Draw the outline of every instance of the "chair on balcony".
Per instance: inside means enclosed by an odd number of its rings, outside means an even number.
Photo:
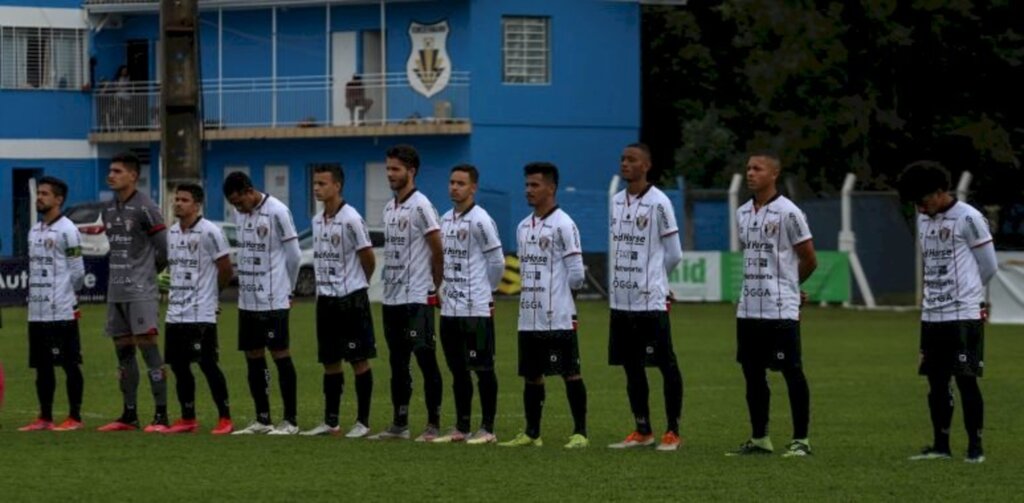
[[[347,83],[345,92],[346,106],[350,113],[350,120],[352,125],[362,125],[365,120],[366,113],[372,106],[375,101],[367,97],[361,76],[357,74]]]

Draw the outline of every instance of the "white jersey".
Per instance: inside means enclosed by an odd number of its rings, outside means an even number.
[[[662,240],[666,238],[677,239],[679,231],[671,202],[663,192],[654,186],[649,186],[637,196],[630,196],[625,189],[614,196],[611,222],[612,248],[610,256],[613,262],[610,295],[611,309],[629,311],[665,311],[669,292],[667,276],[664,265],[665,247]]]
[[[923,257],[923,292],[922,321],[936,322],[980,319],[980,305],[985,299],[985,290],[982,284],[978,264],[971,249],[990,243],[993,239],[987,221],[977,209],[963,202],[955,201],[950,207],[932,217],[922,214],[918,215],[918,235]]]
[[[790,199],[778,194],[755,212],[752,198],[737,210],[737,218],[740,244],[743,254],[744,277],[737,314],[737,318],[799,320],[800,294],[799,259],[794,250],[796,246],[813,238],[804,214]]]
[[[415,189],[401,201],[392,198],[384,208],[383,219],[385,226],[385,262],[382,274],[383,282],[383,304],[388,305],[417,304],[427,304],[428,293],[434,289],[434,285],[431,266],[431,251],[426,240],[427,235],[440,229],[437,212],[426,196]]]
[[[492,295],[488,274],[487,254],[502,252],[496,224],[487,212],[480,206],[473,205],[461,214],[456,214],[454,209],[448,211],[441,217],[441,227],[444,255],[444,287],[442,293],[442,316],[479,317],[489,317]]]
[[[206,219],[200,217],[191,227],[183,229],[178,221],[170,229],[168,236],[168,254],[170,281],[166,319],[166,323],[216,323],[216,313],[219,301],[218,269],[216,263],[220,259],[229,255],[230,251],[228,243],[220,227]]]
[[[39,222],[32,227],[29,234],[29,283],[28,322],[46,322],[74,320],[77,303],[72,277],[73,261],[82,261],[81,254],[80,235],[76,226],[67,218],[62,216],[50,224]]]
[[[518,326],[519,331],[573,330],[573,318],[576,312],[564,258],[582,253],[578,229],[573,220],[563,211],[556,206],[543,217],[529,216],[520,223],[517,230],[518,256],[520,264],[521,287]]]
[[[249,213],[236,212],[240,249],[238,257],[239,309],[250,311],[260,311],[281,310],[290,308],[291,281],[287,270],[284,243],[297,238],[297,234],[290,209],[270,194],[263,194],[263,200]]]
[[[333,297],[344,297],[356,291],[368,288],[368,281],[358,255],[359,251],[372,247],[369,232],[363,219],[356,209],[342,201],[342,205],[334,215],[329,217],[322,211],[315,216],[312,222],[314,262],[318,296]]]

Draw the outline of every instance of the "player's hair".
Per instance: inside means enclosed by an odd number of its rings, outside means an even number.
[[[635,142],[626,146],[626,148],[633,148],[639,150],[645,154],[648,161],[651,161],[652,157],[651,151],[648,145],[644,143],[640,142]]]
[[[417,151],[413,146],[406,144],[400,144],[391,147],[387,150],[386,155],[387,158],[393,158],[398,160],[407,168],[415,170],[414,177],[417,175],[420,167],[420,157]]]
[[[60,179],[50,176],[44,176],[37,182],[37,186],[45,185],[49,185],[54,195],[65,200],[68,192],[68,185]]]
[[[472,183],[477,184],[479,179],[479,172],[477,168],[471,164],[463,163],[455,166],[451,169],[450,173],[461,172],[467,173]]]
[[[203,204],[205,195],[202,187],[195,183],[184,183],[177,185],[176,192],[186,192],[190,193],[194,201],[199,204]]]
[[[524,167],[524,176],[539,174],[544,178],[552,183],[557,187],[559,182],[559,175],[558,168],[553,164],[549,162],[531,162]]]
[[[333,180],[343,186],[344,186],[344,173],[342,165],[337,163],[316,164],[313,169],[314,173],[330,173]]]
[[[255,189],[250,178],[246,173],[239,171],[234,171],[228,175],[224,182],[223,191],[225,197],[231,197],[233,194],[246,192]]]
[[[768,159],[774,164],[777,169],[781,170],[782,165],[780,157],[778,153],[772,150],[763,149],[761,150],[754,150],[749,153],[748,158],[759,157],[763,157]]]
[[[123,152],[115,155],[111,160],[111,164],[116,163],[120,163],[129,170],[133,171],[137,174],[140,174],[140,162],[137,156],[130,152]]]
[[[898,177],[896,185],[901,200],[905,202],[918,203],[925,197],[938,191],[948,191],[950,187],[950,172],[939,162],[928,160],[920,160],[907,165]]]

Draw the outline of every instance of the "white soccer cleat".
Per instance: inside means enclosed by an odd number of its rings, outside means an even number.
[[[497,443],[497,439],[496,435],[483,429],[481,429],[469,436],[466,440],[466,445],[480,445]]]
[[[434,443],[461,443],[465,441],[468,435],[464,433],[455,428],[453,428],[443,435],[435,437],[432,441]]]
[[[356,422],[351,428],[345,435],[346,438],[362,438],[368,436],[370,433],[370,428],[360,422]]]
[[[414,441],[417,442],[423,442],[427,443],[432,442],[441,435],[441,434],[438,428],[432,425],[428,425],[425,429]]]
[[[321,424],[309,430],[304,431],[298,434],[304,436],[319,436],[338,435],[340,432],[340,426],[335,426],[333,427],[329,426],[325,423],[321,423]]]
[[[249,435],[268,434],[274,430],[273,425],[261,423],[257,421],[253,421],[250,425],[243,429],[232,432],[231,435]]]
[[[290,422],[291,421],[284,420],[275,427],[269,432],[266,434],[271,435],[279,436],[288,435],[295,435],[299,433],[299,428],[295,425]]]
[[[374,435],[366,437],[371,440],[408,440],[410,437],[408,426],[400,427],[392,424],[388,426],[388,428]]]

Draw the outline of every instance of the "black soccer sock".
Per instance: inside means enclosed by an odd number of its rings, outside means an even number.
[[[272,424],[270,409],[269,392],[270,394],[270,373],[265,360],[262,356],[258,358],[247,358],[247,365],[248,371],[247,373],[249,388],[254,401],[257,421],[263,424]]]
[[[53,421],[53,416],[52,411],[56,385],[56,379],[54,369],[52,365],[39,365],[36,370],[36,376],[35,385],[40,408],[39,418],[48,421]]]
[[[810,399],[809,386],[802,368],[798,367],[784,370],[782,373],[787,385],[790,403],[793,426],[793,439],[808,439],[810,415]]]
[[[148,374],[157,414],[166,417],[167,395],[167,386],[165,372],[162,357],[156,344],[139,345],[139,350],[147,366]]]
[[[189,363],[178,363],[171,366],[175,378],[176,390],[181,408],[182,419],[195,419],[195,379]]]
[[[949,442],[950,428],[954,407],[953,396],[950,387],[950,375],[945,374],[941,375],[932,375],[928,376],[930,390],[928,400],[934,436],[933,448],[940,451],[949,452],[950,448]]]
[[[494,427],[496,415],[498,384],[495,372],[491,370],[485,371],[476,371],[480,398],[482,417],[481,428],[490,433],[494,433]]]
[[[742,365],[746,386],[746,398],[752,431],[751,437],[756,439],[766,437],[768,433],[768,428],[770,401],[770,394],[765,367],[756,365]]]
[[[408,425],[408,407],[412,392],[412,378],[410,366],[411,353],[403,348],[393,348],[390,353],[389,360],[391,371],[390,389],[393,408],[393,424],[398,427],[404,427]]]
[[[418,362],[424,379],[424,392],[429,424],[440,427],[440,421],[443,391],[442,377],[438,364],[435,352],[431,349],[423,349],[415,353]]]
[[[587,412],[587,399],[585,383],[581,378],[576,380],[566,380],[565,383],[567,396],[574,423],[574,434],[587,436],[586,418]]]
[[[340,405],[344,384],[344,373],[335,373],[333,374],[324,374],[323,379],[323,391],[325,398],[325,402],[324,423],[331,427],[335,427],[339,425]]]
[[[650,435],[653,431],[650,423],[649,404],[648,400],[649,388],[645,367],[642,365],[630,365],[624,366],[627,382],[627,394],[630,402],[631,410],[634,416],[636,431],[644,435]]]
[[[80,365],[73,363],[62,366],[66,375],[66,387],[69,405],[69,417],[77,421],[81,421],[81,407],[84,391],[84,380]]]
[[[118,375],[119,385],[123,398],[123,411],[120,420],[123,422],[129,423],[137,421],[137,390],[140,379],[139,369],[135,354],[136,352],[135,346],[131,345],[120,347],[115,347],[118,360]]]
[[[357,399],[357,421],[365,426],[369,426],[369,419],[371,402],[373,390],[373,378],[372,369],[367,368],[366,371],[355,376],[355,383]]]
[[[228,419],[231,417],[229,402],[229,396],[225,376],[215,361],[200,361],[200,368],[206,378],[213,399],[217,408],[219,418]]]
[[[969,446],[974,447],[981,447],[982,443],[982,434],[984,418],[984,406],[982,394],[976,377],[956,376],[956,382],[960,392],[964,418],[964,424],[967,431]]]
[[[297,374],[291,357],[285,357],[274,360],[278,372],[279,386],[281,390],[284,412],[283,419],[297,426]]]
[[[535,384],[527,382],[524,388],[523,398],[526,420],[526,435],[535,439],[540,437],[542,411],[545,399],[546,392],[544,383]]]
[[[663,366],[660,369],[663,379],[663,391],[666,410],[667,426],[667,430],[679,434],[680,430],[680,421],[682,413],[684,385],[680,368],[676,362],[672,361],[671,363]]]
[[[453,384],[452,386],[455,404],[456,418],[456,422],[455,426],[458,431],[465,433],[469,432],[471,420],[471,413],[473,393],[473,386],[471,374],[468,370],[462,370],[457,372],[453,371]]]

